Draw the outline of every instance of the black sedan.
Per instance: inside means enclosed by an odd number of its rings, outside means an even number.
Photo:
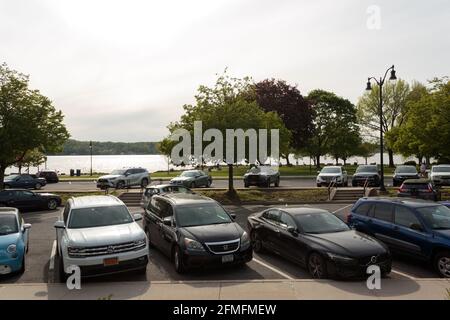
[[[244,176],[244,185],[246,188],[253,185],[258,186],[269,187],[273,183],[277,188],[280,183],[280,175],[279,171],[275,170],[269,166],[260,166],[258,167],[252,167]]]
[[[292,207],[288,208],[272,208],[248,217],[248,226],[254,252],[259,252],[265,249],[276,253],[308,269],[312,277],[317,278],[339,277],[348,278],[365,276],[368,266],[376,264],[380,267],[382,275],[388,274],[391,270],[391,255],[388,248],[377,240],[369,236],[351,229],[337,217],[325,210],[308,207]]]
[[[31,191],[22,189],[8,189],[0,191],[0,206],[13,207],[17,208],[21,210],[35,210],[44,209],[55,210],[61,203],[61,199],[58,195],[54,194],[46,193],[35,193]]]
[[[4,179],[4,184],[5,188],[18,188],[35,189],[39,190],[40,189],[44,186],[46,185],[46,180],[43,178],[39,178],[34,175],[26,174],[11,174],[13,175],[6,176]]]

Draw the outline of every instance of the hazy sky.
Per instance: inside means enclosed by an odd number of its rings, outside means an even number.
[[[398,76],[406,80],[425,81],[435,76],[450,75],[450,4],[449,0],[409,1],[339,1],[195,0],[173,1],[51,0],[0,0],[0,59],[13,68],[31,75],[31,86],[40,90],[54,101],[55,106],[65,114],[65,121],[73,138],[85,140],[116,141],[155,141],[168,134],[167,124],[178,119],[184,103],[192,103],[197,87],[201,84],[212,85],[217,74],[227,67],[231,75],[240,77],[248,75],[257,80],[274,77],[296,84],[304,95],[316,88],[331,90],[355,103],[362,93],[369,75],[380,76],[390,65],[395,64]],[[366,11],[373,5],[379,6],[381,21],[377,30],[376,13]]]

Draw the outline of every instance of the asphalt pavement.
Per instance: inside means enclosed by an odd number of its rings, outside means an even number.
[[[88,279],[87,282],[143,281],[182,281],[203,280],[208,281],[231,280],[246,280],[281,279],[296,280],[294,279],[312,279],[307,271],[296,265],[276,255],[268,253],[254,255],[254,259],[245,266],[237,267],[203,270],[180,275],[175,272],[172,262],[165,256],[155,249],[150,249],[150,259],[146,276],[133,273],[126,273]],[[35,283],[58,282],[58,259],[52,256],[52,247],[55,240],[55,232],[53,225],[60,213],[60,209],[52,211],[23,212],[24,221],[33,225],[30,234],[30,250],[27,256],[25,274],[0,277],[0,283]],[[395,257],[393,265],[393,271],[389,277],[396,279],[429,278],[435,278],[436,274],[427,264],[403,258]],[[244,206],[224,206],[231,213],[236,213],[237,217],[236,221],[246,229],[246,222],[248,215],[263,210],[267,206],[253,205]],[[340,218],[345,219],[352,205],[324,203],[310,206],[323,208],[335,213]],[[54,264],[53,272],[49,272],[49,268],[53,258]],[[135,212],[141,210],[140,208],[130,208],[130,211]],[[49,279],[49,274],[54,276]]]

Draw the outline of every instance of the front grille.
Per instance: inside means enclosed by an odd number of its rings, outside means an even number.
[[[93,247],[73,248],[69,248],[69,256],[72,257],[79,258],[97,256],[107,255],[120,253],[134,251],[142,249],[146,246],[146,241],[137,241],[135,242],[130,242],[118,244],[109,245]]]
[[[97,181],[101,183],[108,183],[108,180],[106,179],[98,179]]]
[[[240,239],[236,239],[236,240],[227,241],[223,242],[217,242],[205,243],[207,247],[212,253],[219,254],[225,254],[234,252],[238,250],[240,245]]]
[[[249,181],[254,182],[258,181],[260,177],[259,175],[249,175],[248,178]]]
[[[358,259],[359,264],[362,265],[367,266],[373,264],[377,264],[385,262],[390,257],[386,254],[381,254],[377,255],[373,255],[364,257]],[[375,261],[372,261],[373,257],[375,257]]]

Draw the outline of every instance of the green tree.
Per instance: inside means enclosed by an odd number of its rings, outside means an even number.
[[[171,152],[173,147],[176,143],[176,141],[173,141],[168,138],[164,138],[162,141],[157,144],[157,149],[162,155],[166,156],[167,160],[167,165],[168,165],[167,170],[168,174],[170,170],[171,156]]]
[[[306,149],[310,155],[314,156],[317,168],[320,168],[320,157],[329,153],[337,159],[340,158],[346,161],[349,156],[356,154],[356,147],[360,142],[359,130],[357,126],[356,107],[348,100],[338,96],[331,92],[318,89],[309,93],[308,98],[312,106],[314,112],[313,129],[313,136],[310,140]]]
[[[46,158],[46,155],[40,151],[37,148],[32,150],[27,151],[25,155],[22,159],[22,160],[17,162],[16,165],[19,169],[19,173],[21,173],[22,169],[22,167],[31,167],[31,166],[35,167],[45,162]]]
[[[365,158],[365,163],[367,166],[368,162],[368,158],[373,156],[374,155],[378,152],[379,145],[378,143],[370,142],[365,141],[360,144],[357,149],[356,156],[360,156],[364,158]]]
[[[407,103],[410,92],[410,87],[408,83],[400,79],[395,82],[386,82],[383,87],[383,108],[382,131],[385,134],[396,127],[401,125],[405,119],[407,112]],[[372,91],[364,93],[357,103],[359,123],[365,128],[372,137],[379,137],[380,128],[379,107],[379,91],[380,89],[378,85],[374,85]],[[389,166],[394,167],[393,152],[393,147],[391,141],[387,139],[386,143],[386,147],[389,157]]]
[[[69,135],[63,123],[63,116],[61,111],[56,111],[51,101],[37,90],[33,90],[29,88],[29,77],[14,70],[9,69],[5,63],[0,66],[0,179],[0,190],[3,190],[3,181],[6,168],[21,162],[31,150],[37,150],[43,153],[59,151],[64,142],[69,136]]]

